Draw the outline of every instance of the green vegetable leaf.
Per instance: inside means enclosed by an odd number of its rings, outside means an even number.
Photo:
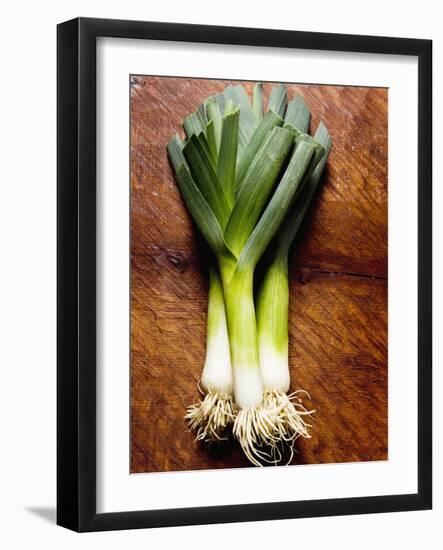
[[[273,111],[269,110],[255,131],[246,147],[238,157],[238,160],[236,174],[236,191],[238,192],[244,177],[252,161],[265,140],[268,136],[270,131],[275,127],[283,125],[283,119]]]
[[[279,228],[291,205],[298,188],[301,183],[315,151],[315,145],[307,141],[301,141],[297,146],[289,164],[272,198],[240,254],[238,267],[236,268],[240,271],[246,267],[253,269]]]
[[[230,212],[230,208],[222,187],[219,181],[208,156],[201,144],[197,136],[192,135],[183,148],[183,152],[191,171],[194,180],[206,201],[216,217],[222,229],[225,228]]]
[[[260,123],[263,118],[263,83],[256,83],[253,88],[253,109],[256,119],[257,123]]]
[[[278,234],[276,250],[276,254],[283,258],[287,257],[290,247],[311,205],[321,180],[321,176],[324,170],[329,153],[332,146],[332,142],[328,131],[322,121],[319,126],[314,137],[315,142],[322,148],[323,154],[310,175],[304,189],[292,207]]]
[[[236,258],[229,249],[224,241],[223,232],[212,210],[209,206],[193,179],[189,170],[184,164],[180,164],[176,172],[176,181],[186,205],[199,230],[211,248],[219,262],[220,267],[229,271],[234,269],[236,264]],[[168,147],[168,153],[170,150],[171,141]]]
[[[186,133],[189,139],[192,135],[197,134],[204,133],[206,128],[205,127],[205,123],[200,113],[198,111],[185,117],[183,124]]]
[[[311,115],[310,111],[305,102],[303,98],[299,95],[297,95],[288,104],[285,116],[285,122],[289,124],[295,128],[299,131],[303,133],[307,133],[309,129]]]
[[[235,86],[228,86],[224,92],[225,100],[231,100],[234,104],[240,108],[239,139],[239,149],[241,150],[246,147],[254,132],[257,126],[257,120],[247,94],[243,86],[239,85]]]
[[[270,98],[269,100],[268,109],[273,111],[283,118],[285,114],[286,107],[287,101],[287,90],[285,85],[279,84],[278,86],[274,86],[271,92]]]
[[[213,123],[213,129],[214,139],[216,146],[217,153],[220,148],[221,136],[222,118],[219,103],[217,96],[213,96],[205,101],[205,107],[206,111],[207,119]]]
[[[221,143],[217,166],[217,176],[223,189],[225,195],[230,209],[234,206],[235,198],[235,180],[236,164],[238,144],[239,120],[239,109],[236,110],[224,116],[222,122]]]
[[[246,242],[262,212],[264,206],[287,156],[293,144],[294,138],[292,133],[281,128],[277,127],[272,130],[255,157],[245,176],[244,180],[225,230],[225,241],[234,254],[238,255]]]
[[[179,136],[176,134],[170,141],[167,146],[168,154],[170,160],[175,172],[177,172],[178,169],[182,164],[187,165],[186,160],[183,153],[183,143]]]

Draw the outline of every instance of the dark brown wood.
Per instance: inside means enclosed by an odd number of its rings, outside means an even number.
[[[293,390],[302,388],[310,393],[316,413],[313,420],[312,439],[300,442],[293,463],[305,464],[387,459],[387,89],[293,84],[288,86],[290,97],[301,92],[313,113],[312,130],[322,118],[331,132],[333,145],[323,186],[311,215],[291,254],[290,363]],[[204,359],[207,287],[204,251],[175,184],[166,154],[166,143],[181,126],[182,119],[210,95],[223,90],[229,81],[131,76],[131,472],[144,472],[249,466],[235,443],[208,449],[194,441],[183,420],[186,406],[198,399],[197,385]],[[270,85],[265,83],[265,98],[269,95]],[[253,83],[243,83],[250,93]]]

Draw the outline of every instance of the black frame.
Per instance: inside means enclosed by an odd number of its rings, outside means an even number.
[[[57,102],[57,164],[58,196],[57,209],[58,253],[57,334],[57,524],[78,531],[91,531],[278,519],[431,509],[432,505],[432,165],[432,41],[427,40],[304,32],[149,22],[79,18],[58,25],[57,34],[58,61]],[[96,514],[96,202],[96,37],[109,37],[290,48],[350,52],[409,55],[418,57],[418,361],[418,490],[416,494],[222,506],[181,509]]]

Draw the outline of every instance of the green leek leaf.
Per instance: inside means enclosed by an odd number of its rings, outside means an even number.
[[[214,129],[214,123],[211,119],[206,125],[206,137],[211,158],[214,160],[214,165],[215,167],[217,162],[218,156],[218,150],[216,142],[215,134]]]
[[[269,110],[255,131],[246,147],[238,159],[236,174],[236,190],[238,191],[245,175],[252,161],[265,140],[272,129],[277,126],[281,126],[283,123],[283,119],[273,111]]]
[[[225,116],[232,113],[234,111],[238,109],[238,108],[231,99],[226,99],[224,105],[224,116]]]
[[[183,153],[183,143],[177,133],[170,141],[167,147],[168,153],[170,160],[175,172],[177,172],[178,168],[183,164],[187,166],[186,160]]]
[[[238,255],[241,251],[261,214],[262,210],[271,191],[287,156],[293,144],[294,139],[292,133],[276,126],[270,133],[268,137],[258,152],[245,176],[244,180],[225,230],[225,241],[234,254]]]
[[[230,210],[234,206],[235,198],[235,180],[236,164],[238,144],[239,118],[239,110],[238,109],[223,117],[222,122],[221,143],[217,166],[217,176],[226,197]]]
[[[321,176],[324,170],[329,153],[332,146],[332,142],[328,131],[322,121],[315,134],[314,139],[322,148],[324,153],[309,178],[304,190],[292,208],[278,235],[278,243],[276,248],[276,252],[279,257],[283,258],[287,257],[289,249],[313,200],[321,180]]]
[[[195,134],[205,133],[205,123],[199,112],[194,112],[184,118],[183,125],[188,138]]]
[[[236,258],[229,249],[226,244],[223,236],[223,232],[214,214],[193,179],[189,170],[185,164],[180,164],[176,171],[176,180],[181,193],[187,207],[199,230],[213,251],[218,260],[221,269],[228,271],[232,271],[235,267],[236,263]],[[173,164],[172,158],[175,153],[175,146],[171,140],[168,145],[168,152]]]
[[[205,101],[205,105],[206,113],[208,120],[213,122],[213,128],[214,138],[216,146],[218,152],[220,148],[221,136],[221,132],[222,120],[221,113],[217,96],[214,96]]]
[[[288,104],[285,116],[285,122],[291,125],[298,130],[303,133],[307,133],[309,129],[311,115],[310,111],[305,102],[303,98],[299,95],[296,95]]]
[[[274,86],[271,93],[268,106],[268,110],[272,110],[276,113],[283,118],[285,115],[287,100],[287,90],[285,85],[279,84],[278,86]]]
[[[201,142],[197,136],[193,135],[184,146],[183,152],[191,171],[194,180],[198,187],[217,219],[222,229],[224,229],[229,218],[230,212],[230,208],[222,187],[219,181],[208,156],[201,144]]]
[[[207,125],[209,121],[206,114],[205,104],[204,103],[200,105],[198,109],[198,112],[204,124]]]
[[[305,142],[311,144],[314,148],[314,153],[308,166],[306,170],[305,174],[294,198],[293,203],[296,201],[299,195],[303,190],[309,181],[312,174],[316,167],[320,161],[325,155],[325,149],[322,144],[317,141],[317,140],[306,134],[300,134],[296,141],[296,146],[298,147],[300,143]]]
[[[263,83],[256,83],[253,88],[253,109],[256,119],[257,123],[260,123],[263,118]]]
[[[225,100],[231,100],[234,104],[240,108],[239,140],[239,149],[241,150],[246,147],[254,132],[257,126],[257,120],[247,94],[243,86],[238,85],[236,86],[228,86],[224,92],[224,96]]]
[[[307,141],[301,141],[297,146],[289,164],[271,200],[241,252],[237,270],[242,271],[247,265],[248,269],[254,268],[260,258],[279,228],[289,209],[292,203],[293,198],[306,172],[315,150],[315,146]]]
[[[201,132],[201,133],[192,135],[192,139],[196,138],[205,152],[206,155],[210,161],[212,166],[215,170],[217,162],[217,156],[218,158],[217,152],[214,152],[211,147],[205,133]],[[210,124],[207,125],[210,126]]]

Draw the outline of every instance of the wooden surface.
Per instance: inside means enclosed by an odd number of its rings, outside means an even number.
[[[387,89],[301,85],[288,85],[289,97],[301,92],[313,113],[311,131],[323,119],[334,140],[324,184],[313,211],[291,254],[290,352],[291,386],[293,390],[302,388],[309,392],[316,411],[311,439],[299,442],[293,464],[304,464],[378,460],[387,460]],[[143,472],[240,467],[250,466],[235,443],[208,449],[194,441],[183,420],[185,408],[198,398],[197,385],[204,360],[207,287],[205,260],[201,245],[174,182],[166,153],[166,143],[178,129],[184,116],[194,110],[208,96],[224,89],[229,81],[219,81],[131,76],[131,472]],[[269,95],[270,85],[265,84],[265,97]],[[250,93],[253,84],[243,83]]]

